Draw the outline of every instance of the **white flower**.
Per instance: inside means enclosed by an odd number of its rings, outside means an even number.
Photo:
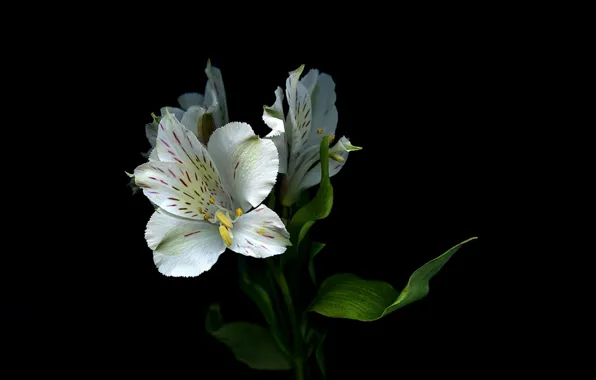
[[[186,93],[178,97],[179,108],[177,107],[162,107],[160,111],[163,118],[165,116],[167,108],[168,112],[173,113],[182,124],[196,135],[201,143],[207,145],[210,136],[215,129],[227,124],[229,120],[225,90],[221,72],[217,67],[211,65],[209,59],[205,70],[208,80],[205,89],[205,95],[198,93]],[[154,148],[157,135],[157,128],[158,122],[154,120],[154,122],[146,124],[146,135],[150,143],[152,148]]]
[[[264,106],[263,120],[273,130],[266,136],[272,139],[278,148],[280,160],[280,167],[279,172],[287,174],[287,188],[282,198],[282,203],[287,206],[295,202],[300,192],[320,183],[321,176],[320,159],[320,145],[323,135],[329,135],[330,144],[335,140],[335,132],[338,120],[338,115],[335,103],[336,99],[335,84],[330,76],[315,69],[311,69],[301,80],[299,78],[304,68],[304,64],[296,70],[291,72],[286,82],[286,95],[289,108],[288,116],[284,118],[282,103],[284,98],[282,89],[278,87],[275,92],[276,102],[270,107]],[[352,145],[346,137],[342,137],[329,151],[329,175],[332,176],[338,173],[347,160],[349,151],[362,149]]]
[[[290,244],[289,235],[278,215],[260,203],[268,195],[275,183],[279,163],[277,151],[273,142],[255,135],[249,124],[236,122],[228,123],[214,132],[207,148],[200,143],[195,135],[180,123],[173,114],[166,113],[159,123],[156,147],[151,156],[150,161],[136,168],[134,174],[135,182],[158,208],[148,223],[145,236],[149,247],[153,250],[155,264],[160,272],[169,276],[197,276],[210,269],[227,247],[238,253],[258,258],[263,258],[283,253]]]

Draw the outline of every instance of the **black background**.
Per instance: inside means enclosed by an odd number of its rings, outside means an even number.
[[[433,371],[454,374],[473,374],[477,365],[492,368],[508,354],[492,355],[506,326],[500,321],[501,307],[492,292],[500,280],[487,253],[495,241],[488,228],[505,234],[508,228],[492,217],[502,207],[509,184],[500,180],[508,152],[503,146],[513,107],[510,95],[512,78],[520,74],[517,50],[504,42],[505,28],[483,28],[480,21],[476,25],[428,24],[371,31],[357,26],[321,31],[321,38],[285,44],[265,38],[219,43],[210,49],[209,39],[138,46],[134,37],[118,43],[100,42],[95,53],[65,64],[76,69],[85,90],[69,95],[79,109],[92,115],[71,138],[93,139],[95,144],[81,148],[94,162],[83,166],[82,179],[98,185],[84,186],[72,179],[73,196],[81,196],[92,221],[78,220],[65,257],[56,260],[71,272],[65,276],[53,271],[51,279],[15,276],[7,314],[24,356],[48,349],[69,353],[62,356],[100,371],[130,373],[148,370],[163,371],[171,376],[184,372],[198,378],[212,378],[205,373],[246,378],[283,378],[284,374],[253,371],[235,360],[228,350],[204,331],[204,315],[209,304],[220,302],[225,319],[260,321],[259,313],[236,286],[236,254],[227,250],[211,270],[193,279],[169,278],[157,273],[143,235],[153,208],[141,193],[132,196],[124,170],[131,172],[144,161],[140,154],[149,148],[143,127],[162,106],[175,106],[177,97],[184,92],[203,92],[206,81],[204,70],[208,57],[222,71],[231,121],[247,121],[261,137],[268,131],[261,119],[263,104],[272,105],[276,86],[284,88],[287,74],[302,64],[329,74],[335,79],[339,120],[336,135],[345,135],[364,150],[351,153],[347,164],[332,180],[336,195],[331,216],[315,224],[311,232],[327,245],[316,261],[320,279],[336,273],[353,273],[366,279],[384,280],[400,290],[415,269],[459,242],[475,235],[480,238],[463,247],[431,282],[428,297],[373,323],[330,319],[326,348],[330,376],[341,380],[359,371],[371,377]]]

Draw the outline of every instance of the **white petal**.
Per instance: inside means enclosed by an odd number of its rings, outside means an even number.
[[[216,128],[220,128],[224,125],[223,121],[224,119],[221,108],[217,99],[217,95],[214,89],[206,89],[206,94],[208,94],[205,99],[204,106],[207,112],[211,113],[214,119],[216,126]]]
[[[157,137],[157,130],[158,124],[154,122],[150,123],[147,123],[145,127],[146,136],[152,148],[156,147],[155,146],[156,141]]]
[[[159,272],[167,276],[182,277],[190,277],[197,276],[211,268],[217,260],[220,254],[225,251],[225,245],[219,234],[218,226],[210,223],[198,221],[190,221],[176,218],[157,210],[152,216],[148,223],[145,235],[149,247],[153,250],[154,260]]]
[[[335,105],[336,99],[335,84],[331,76],[322,72],[319,76],[311,97],[313,114],[312,121],[312,127],[310,132],[310,136],[306,145],[319,145],[324,134],[330,135],[335,134],[338,120],[338,116],[337,109]],[[316,132],[322,130],[322,134]]]
[[[329,152],[331,154],[335,154],[343,159],[343,162],[339,162],[329,157],[329,177],[331,177],[338,173],[347,161],[349,152],[355,150],[360,150],[361,148],[353,146],[346,137],[342,137]],[[319,162],[316,166],[309,170],[304,176],[298,187],[298,193],[320,183],[321,177],[321,167]]]
[[[363,148],[356,146],[352,145],[349,139],[344,136],[342,136],[339,141],[335,144],[335,146],[330,149],[329,152],[332,153],[347,151],[355,151],[360,150]]]
[[[158,130],[157,150],[160,161],[180,164],[184,172],[182,176],[175,179],[179,185],[192,191],[193,196],[198,194],[201,199],[209,200],[209,197],[213,197],[216,203],[221,207],[231,210],[231,204],[230,197],[222,185],[218,169],[204,146],[200,143],[195,135],[185,128],[172,114],[168,114],[161,119]]]
[[[202,94],[194,92],[195,93],[186,93],[178,97],[178,102],[180,105],[182,109],[187,110],[192,106],[202,106],[203,104],[204,97]]]
[[[270,138],[274,143],[278,151],[279,157],[279,173],[287,173],[288,150],[285,132],[285,127],[283,107],[283,101],[284,97],[282,88],[278,87],[275,92],[276,97],[276,101],[271,107],[265,106],[262,118],[265,123],[271,128],[271,132],[265,136],[266,138]]]
[[[301,149],[305,144],[310,135],[312,114],[311,111],[311,100],[308,91],[304,85],[298,81],[298,79],[305,65],[303,65],[295,71],[291,72],[286,82],[286,95],[289,108],[289,120],[291,124],[291,136],[289,139],[291,147],[291,153],[292,159],[301,153]]]
[[[300,81],[304,86],[307,90],[311,97],[312,99],[312,94],[315,86],[317,83],[319,75],[319,71],[316,69],[311,69]]]
[[[156,152],[160,162],[152,161],[139,167],[134,171],[138,186],[143,188],[144,194],[153,202],[173,214],[194,219],[203,219],[203,214],[208,214],[213,219],[218,206],[229,210],[233,210],[229,195],[225,192],[216,167],[207,151],[198,141],[196,137],[170,114],[166,114],[159,123]],[[212,197],[216,205],[209,203]]]
[[[215,130],[210,139],[208,149],[210,154],[220,172],[223,185],[227,192],[231,194],[235,205],[245,211],[260,204],[270,192],[275,183],[279,165],[278,153],[274,143],[268,139],[262,139],[255,135],[249,124],[233,122]]]
[[[200,106],[190,106],[181,118],[180,123],[195,134],[195,136],[198,136],[198,123],[201,116],[205,113],[205,109]]]
[[[157,149],[151,149],[148,153],[147,157],[149,161],[160,161],[157,153]]]
[[[183,116],[185,111],[183,109],[175,107],[162,107],[160,110],[161,116],[164,117],[168,114],[168,112],[173,115],[179,120],[181,120]]]
[[[279,164],[278,173],[287,173],[288,155],[288,149],[285,132],[276,136],[271,137],[267,137],[274,143],[279,155]]]
[[[205,98],[204,105],[211,105],[213,96],[217,99],[217,104],[219,112],[214,113],[221,117],[216,122],[218,126],[223,126],[229,122],[227,104],[225,89],[222,77],[221,72],[217,67],[211,65],[210,61],[208,61],[205,71],[208,78],[205,91]]]
[[[295,177],[295,173],[301,172],[303,173],[298,176],[303,177],[307,170],[311,167],[313,163],[308,162],[312,161],[315,157],[318,161],[320,153],[320,145],[318,146],[310,146],[306,148],[301,152],[300,156],[289,161],[288,168],[287,172],[289,177]]]
[[[217,207],[209,202],[209,197],[212,196],[218,204],[225,203],[225,198],[223,202],[219,197],[211,195],[205,191],[205,184],[201,180],[196,171],[179,164],[156,161],[151,161],[136,168],[134,172],[136,185],[143,189],[143,193],[151,202],[170,213],[182,217],[197,220],[204,220],[203,214],[208,214],[213,221]]]
[[[283,205],[291,205],[297,200],[300,192],[306,188],[302,184],[302,183],[306,174],[313,169],[320,165],[320,154],[319,147],[312,146],[306,149],[302,155],[296,160],[290,162],[291,165],[288,169],[288,184],[282,200]],[[318,179],[318,184],[320,181],[320,173]]]
[[[187,220],[180,218],[174,217],[160,209],[157,209],[150,218],[145,231],[145,238],[150,249],[153,250],[157,247],[167,233],[173,228],[183,223],[189,222]]]
[[[270,127],[271,131],[266,137],[278,136],[280,134],[285,132],[284,120],[285,118],[283,110],[283,101],[284,97],[282,88],[278,86],[275,92],[276,98],[275,103],[271,107],[265,106],[264,109],[262,118],[266,125]]]
[[[232,243],[230,249],[238,253],[257,258],[263,258],[284,253],[291,244],[289,240],[290,235],[277,214],[262,204],[259,207],[239,217],[235,223],[232,230],[233,234]]]

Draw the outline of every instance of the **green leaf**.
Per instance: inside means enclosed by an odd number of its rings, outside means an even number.
[[[320,339],[317,346],[315,353],[316,360],[319,368],[322,374],[323,379],[326,379],[326,370],[325,366],[324,353],[323,344],[326,337],[325,333]]]
[[[292,368],[292,364],[288,359],[281,351],[268,330],[261,326],[246,322],[232,322],[221,326],[218,330],[211,332],[212,335],[230,348],[237,360],[246,364],[251,368],[261,370],[287,370]]]
[[[210,333],[219,329],[223,324],[223,319],[220,310],[220,306],[217,304],[211,304],[208,309],[205,322],[206,331]]]
[[[242,289],[251,299],[257,306],[263,315],[269,326],[276,330],[278,326],[277,319],[271,299],[266,290],[260,285],[251,281],[247,272],[246,271],[242,274],[242,278],[240,284]]]
[[[323,282],[309,310],[333,318],[344,318],[362,321],[374,321],[396,310],[425,297],[429,291],[429,281],[446,263],[462,245],[477,238],[473,237],[456,245],[441,255],[425,264],[413,273],[404,289],[399,293],[389,284],[385,282],[364,280],[352,274],[340,274],[332,276]]]
[[[316,220],[325,218],[330,214],[333,203],[333,189],[329,177],[329,168],[328,161],[329,157],[328,150],[329,141],[328,136],[324,136],[321,142],[320,149],[321,182],[315,197],[307,204],[296,212],[289,224],[288,229],[291,235],[291,241],[297,251],[300,243],[310,228]]]
[[[308,268],[309,266],[309,272],[313,283],[316,284],[316,276],[314,266],[314,259],[316,255],[320,252],[325,245],[324,243],[314,242],[313,242],[311,246],[310,256],[309,263]]]
[[[269,326],[271,334],[280,348],[284,353],[288,353],[287,344],[288,346],[288,338],[284,327],[280,322],[279,316],[280,314],[279,306],[274,286],[273,278],[270,278],[271,274],[264,270],[254,262],[250,266],[246,257],[239,255],[239,263],[242,263],[240,269],[240,286],[242,290],[253,302],[261,312],[266,321]]]
[[[305,190],[300,193],[296,202],[292,207],[296,206],[295,207],[296,211],[297,210],[306,205],[310,200],[310,198],[307,190]]]
[[[205,323],[206,331],[230,348],[237,360],[241,361],[253,369],[266,370],[284,370],[292,368],[292,364],[279,347],[269,330],[264,327],[254,324],[246,322],[235,322],[224,324],[219,305],[214,304],[209,307],[206,317]]]

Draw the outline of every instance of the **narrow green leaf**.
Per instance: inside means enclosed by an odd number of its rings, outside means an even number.
[[[316,360],[318,365],[318,367],[321,372],[323,379],[324,380],[326,379],[326,371],[324,355],[324,351],[323,344],[326,337],[326,332],[320,339],[317,346],[315,353]]]
[[[362,321],[374,321],[396,310],[425,297],[429,291],[429,281],[446,263],[462,245],[477,238],[473,237],[456,245],[441,255],[425,264],[413,273],[404,289],[399,293],[389,284],[385,282],[364,280],[352,274],[335,274],[323,282],[309,310],[333,318],[344,318]]]
[[[249,297],[261,312],[266,321],[269,326],[270,332],[282,351],[287,354],[288,337],[284,327],[280,322],[279,314],[280,316],[279,304],[276,305],[277,297],[271,278],[271,274],[263,270],[258,265],[249,265],[245,257],[239,257],[239,263],[243,263],[240,270],[240,287],[245,294]]]
[[[310,256],[309,261],[309,272],[313,283],[316,284],[316,275],[314,267],[314,259],[316,255],[320,252],[325,245],[324,243],[314,242],[313,242],[311,246]]]
[[[291,241],[297,251],[300,243],[314,222],[316,220],[325,218],[330,214],[333,203],[333,189],[329,177],[329,170],[328,161],[329,157],[328,150],[328,136],[324,136],[321,142],[320,149],[321,182],[315,197],[307,204],[298,210],[289,223],[288,230],[291,235]]]
[[[211,332],[212,335],[230,348],[237,360],[246,364],[251,368],[261,370],[287,370],[292,368],[292,364],[284,354],[280,350],[269,331],[265,328],[261,326],[246,322],[232,322],[221,326],[218,330]]]
[[[267,322],[272,328],[277,329],[277,319],[274,311],[273,304],[269,295],[261,285],[251,282],[247,272],[244,272],[242,276],[241,285],[242,290],[249,296],[259,309]]]

